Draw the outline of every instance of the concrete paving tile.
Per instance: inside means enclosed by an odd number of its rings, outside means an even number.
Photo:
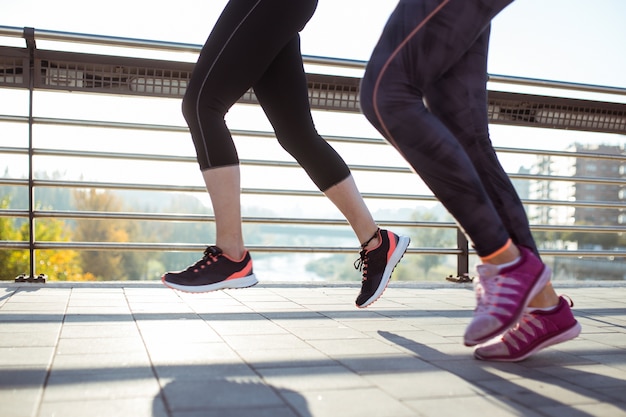
[[[543,367],[536,371],[565,380],[572,384],[583,386],[590,386],[596,389],[622,387],[626,394],[626,375],[622,370],[602,364],[588,364],[584,365],[557,366]]]
[[[137,303],[137,302],[130,304],[129,312],[130,311],[135,314],[144,314],[155,313],[160,315],[175,314],[193,314],[194,312],[188,305],[180,301],[176,302],[162,303],[149,302],[145,303]]]
[[[551,417],[560,417],[564,416],[573,417],[588,417],[592,416],[596,417],[620,417],[626,415],[626,404],[618,404],[596,403],[595,404],[575,405],[562,405],[551,407],[542,407],[538,410],[545,415]]]
[[[380,336],[397,346],[400,350],[413,353],[419,358],[430,361],[439,360],[448,360],[469,359],[473,352],[468,348],[461,344],[460,340],[448,339],[447,343],[429,344],[423,343],[406,338],[398,334],[391,332],[379,332]]]
[[[41,302],[37,301],[36,303],[31,302],[27,302],[23,300],[20,302],[15,302],[12,298],[10,301],[5,303],[2,307],[2,311],[6,313],[11,313],[11,312],[20,314],[37,313],[63,313],[67,306],[65,301],[58,302]]]
[[[297,310],[299,311],[271,312],[263,313],[263,317],[264,317],[286,328],[308,326],[314,326],[316,322],[322,322],[328,318],[318,311]]]
[[[268,407],[283,406],[283,402],[274,389],[256,378],[239,378],[199,381],[172,381],[163,387],[162,393],[171,411],[211,410],[233,408]]]
[[[316,349],[311,347],[287,349],[255,349],[252,347],[249,349],[237,350],[238,355],[247,363],[256,369],[283,367],[289,367],[322,366],[331,364],[335,364],[334,360]]]
[[[396,400],[381,390],[374,388],[322,391],[309,391],[301,393],[280,393],[302,416],[325,416],[360,417],[365,416],[388,417],[397,417],[416,416],[415,412],[401,402]]]
[[[480,381],[476,383],[495,394],[504,396],[513,400],[521,404],[531,404],[535,407],[551,407],[565,404],[572,405],[580,405],[606,401],[608,398],[606,395],[581,387],[559,378],[536,376],[530,379],[526,378],[511,380],[504,384],[503,381]]]
[[[167,343],[184,343],[221,342],[222,340],[218,333],[214,330],[204,320],[197,319],[193,320],[172,320],[142,321],[136,322],[142,337],[147,345]]]
[[[425,330],[419,330],[410,325],[409,330],[395,329],[379,329],[374,332],[363,332],[370,337],[385,341],[388,343],[402,346],[405,345],[412,345],[416,343],[423,345],[434,345],[451,343],[450,338],[444,337]]]
[[[46,323],[62,323],[65,317],[64,313],[38,312],[18,312],[14,311],[8,312],[0,310],[0,323],[13,323],[22,325]]]
[[[81,306],[79,307],[68,307],[66,313],[69,316],[89,316],[98,314],[109,315],[130,315],[130,309],[126,306]]]
[[[309,347],[306,342],[291,334],[276,334],[262,335],[253,334],[251,335],[223,335],[225,341],[236,351],[249,349],[252,347],[259,350],[284,349],[300,349]]]
[[[44,346],[53,347],[56,345],[59,335],[58,331],[53,330],[53,331],[28,332],[8,333],[4,332],[0,333],[0,347],[19,347],[23,346],[36,347],[40,347]]]
[[[592,336],[587,334],[585,337],[589,340],[597,341],[598,342],[609,346],[613,348],[626,349],[626,333],[616,332],[607,332],[605,333],[599,333]]]
[[[358,355],[373,355],[396,354],[400,351],[394,346],[388,344],[381,341],[366,338],[365,337],[361,339],[351,339],[350,341],[344,342],[337,340],[310,340],[307,342],[323,353],[332,357],[339,356]]]
[[[265,312],[288,311],[292,311],[300,309],[302,310],[306,310],[306,307],[291,301],[280,301],[282,302],[274,301],[244,301],[245,305],[254,311],[261,312],[265,313]]]
[[[299,392],[310,391],[342,390],[346,389],[371,387],[373,385],[362,377],[343,366],[337,365],[330,365],[328,366],[304,367],[274,368],[265,368],[258,371],[265,382],[279,389],[285,389]]]
[[[27,346],[19,346],[17,347],[0,347],[0,367],[9,366],[40,367],[46,367],[50,364],[55,348],[54,346],[31,347]]]
[[[36,417],[86,417],[84,416],[95,417],[127,416],[138,417],[169,417],[164,405],[160,397],[148,397],[144,398],[136,397],[137,398],[107,399],[96,399],[98,400],[76,398],[72,401],[54,402],[43,402],[39,411]]]
[[[1,321],[2,317],[0,313],[0,337],[2,337],[16,333],[26,333],[49,332],[51,333],[60,331],[62,327],[62,322],[49,322],[45,321],[41,322],[9,322]]]
[[[258,376],[248,364],[241,362],[224,362],[222,363],[199,364],[165,365],[155,364],[154,369],[159,379],[163,385],[175,380],[180,382],[189,381],[198,381],[217,380],[229,378],[252,378]]]
[[[242,361],[239,355],[227,344],[223,342],[207,343],[193,343],[195,344],[179,343],[175,340],[167,344],[152,345],[148,346],[148,351],[151,361],[156,365],[204,364],[202,365],[233,363],[239,363]]]
[[[351,339],[362,339],[365,337],[363,333],[337,322],[328,319],[325,326],[317,326],[313,328],[301,327],[289,329],[291,333],[305,341],[314,340],[344,340],[349,344]]]
[[[417,328],[408,323],[381,316],[380,318],[369,320],[362,319],[350,320],[342,320],[341,323],[354,329],[365,332],[378,331],[413,331]]]
[[[402,400],[438,398],[443,399],[452,398],[462,396],[483,395],[484,391],[473,383],[443,370],[432,367],[428,369],[411,372],[404,372],[377,374],[370,374],[363,376],[371,383],[395,398]],[[429,382],[426,384],[420,384],[415,382],[421,380]]]
[[[116,313],[110,314],[100,313],[96,313],[90,314],[69,314],[62,316],[66,323],[73,323],[90,324],[100,326],[106,325],[108,323],[117,323],[134,322],[134,319],[132,315],[128,313]]]
[[[2,366],[0,369],[0,391],[25,388],[31,388],[41,386],[44,384],[48,371],[46,367],[30,367],[18,365],[12,366]]]
[[[61,355],[74,354],[113,353],[121,353],[137,351],[141,351],[145,350],[143,340],[138,336],[112,338],[101,337],[95,338],[63,338],[59,340],[57,348],[57,354]]]
[[[171,417],[240,417],[244,416],[265,417],[307,417],[297,415],[292,409],[286,406],[280,407],[263,407],[241,408],[231,408],[223,409],[205,410],[183,411],[174,411],[171,415]]]
[[[55,402],[72,401],[78,398],[89,400],[108,399],[112,400],[129,399],[140,397],[155,397],[159,394],[160,388],[158,382],[154,379],[152,374],[144,378],[139,378],[132,375],[117,375],[110,374],[104,375],[100,374],[86,375],[63,375],[58,377],[53,372],[50,377],[43,396],[43,403],[50,402]]]
[[[61,331],[60,337],[64,339],[73,339],[77,338],[81,339],[88,338],[125,338],[137,336],[138,332],[136,324],[132,322],[128,322],[124,323],[114,323],[103,326],[95,326],[90,324],[78,323],[68,323],[64,325]]]
[[[387,354],[378,356],[374,355],[355,356],[339,357],[333,357],[337,361],[358,374],[375,374],[388,373],[393,374],[405,372],[424,371],[431,371],[436,369],[433,365],[420,359],[413,355],[407,354]]]
[[[543,415],[536,412],[531,408],[513,401],[505,397],[474,395],[474,396],[450,398],[443,402],[440,398],[409,400],[403,402],[417,412],[421,417],[443,417],[452,416],[475,417],[517,417],[521,416],[528,417],[543,417]],[[562,416],[569,415],[564,413]]]
[[[146,365],[121,365],[117,366],[113,365],[95,367],[97,366],[87,367],[82,366],[70,367],[61,367],[53,366],[49,372],[48,379],[53,379],[59,383],[72,383],[73,381],[90,382],[94,382],[123,381],[135,379],[144,379],[154,377],[154,373],[150,364]]]
[[[559,344],[555,346],[550,347],[541,351],[521,362],[520,365],[530,369],[539,369],[548,366],[566,366],[586,364],[590,364],[594,362],[584,357],[579,350],[573,350],[569,352],[565,352],[559,348]],[[571,341],[567,343],[573,343]]]
[[[145,351],[135,351],[137,352],[111,353],[107,352],[103,353],[91,353],[91,352],[80,354],[55,355],[52,364],[54,370],[72,370],[74,371],[86,369],[90,370],[97,369],[106,369],[110,368],[119,369],[139,367],[150,367],[150,359]]]
[[[128,308],[128,302],[123,295],[118,295],[105,297],[105,296],[97,294],[91,294],[88,296],[77,296],[73,295],[70,299],[68,304],[68,308],[72,308],[99,307],[107,307]]]
[[[602,363],[608,366],[620,369],[621,371],[626,372],[626,351],[622,350],[613,352],[599,355],[581,355],[586,359],[592,362],[597,363]]]
[[[273,335],[288,334],[287,330],[267,319],[254,319],[253,321],[245,320],[212,321],[210,323],[211,327],[218,333],[223,336],[228,335]]]
[[[532,377],[536,371],[525,367],[516,362],[490,362],[474,360],[468,360],[464,358],[459,360],[439,360],[429,361],[432,365],[445,370],[468,381],[501,380],[507,380],[521,378]]]
[[[32,387],[22,387],[16,388],[0,389],[0,415],[3,417],[32,417],[36,410],[42,390],[42,388],[38,386],[34,386]]]

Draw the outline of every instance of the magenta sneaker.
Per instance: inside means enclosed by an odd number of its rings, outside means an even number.
[[[169,287],[180,291],[198,293],[233,288],[243,288],[256,285],[258,282],[253,271],[251,258],[247,250],[242,260],[234,260],[224,254],[221,249],[216,246],[208,246],[204,252],[204,257],[194,264],[182,271],[174,272],[168,272],[162,276],[162,280],[163,284]]]
[[[361,290],[355,302],[356,306],[360,308],[364,308],[370,305],[380,297],[386,288],[395,267],[403,256],[410,242],[410,238],[405,236],[400,236],[388,230],[380,229],[378,231],[379,245],[375,248],[371,249],[367,251],[364,249],[360,252],[360,256],[355,263],[355,268],[363,272]]]
[[[474,357],[481,360],[515,362],[523,360],[542,349],[552,345],[570,340],[578,336],[581,330],[581,326],[574,317],[570,308],[573,304],[570,299],[570,304],[561,296],[558,303],[554,310],[547,311],[526,309],[520,321],[514,328],[510,329],[501,336],[477,347],[474,352]]]
[[[489,264],[482,264],[477,267],[478,277],[474,279],[474,285],[477,301],[473,319],[466,329],[464,337],[465,346],[473,346],[487,341],[499,335],[516,324],[530,301],[550,281],[551,271],[535,254],[528,249],[520,246],[520,259],[517,264],[499,270],[498,266]]]

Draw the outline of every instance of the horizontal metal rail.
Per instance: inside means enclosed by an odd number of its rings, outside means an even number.
[[[34,45],[34,40],[153,50],[163,52],[198,53],[201,45],[0,26],[0,37],[14,37],[27,39],[25,48],[0,47],[0,88],[11,88],[67,92],[82,92],[149,97],[181,98],[184,93],[193,67],[193,63],[129,57],[78,53],[59,50],[39,50]],[[626,134],[626,89],[622,88],[504,76],[489,74],[489,82],[553,90],[554,94],[538,95],[489,90],[488,95],[489,123],[496,124]],[[359,77],[309,73],[307,77],[312,110],[359,113]],[[36,210],[0,209],[0,217],[39,219],[52,218],[70,220],[87,219],[174,222],[214,222],[214,216],[189,214]],[[61,249],[119,251],[201,251],[206,245],[189,243],[111,242],[59,242],[37,241],[33,238],[30,242],[1,241],[0,249],[53,250]],[[32,164],[29,179],[0,178],[0,186],[29,186],[29,190],[46,187],[81,189],[97,189],[205,193],[204,186],[34,179]],[[195,157],[121,152],[86,151],[27,147],[0,147],[0,154],[27,156],[31,165],[33,156],[105,159],[140,161],[197,163]],[[178,133],[188,132],[187,127],[165,125],[38,117],[35,113],[27,116],[0,115],[0,123],[24,123],[31,129],[35,125],[120,129]],[[626,189],[626,176],[615,178],[511,173],[510,177],[515,180],[557,182],[572,182],[578,184],[608,185]],[[588,152],[555,151],[502,147],[495,150],[500,153],[521,154],[561,158],[593,159],[626,164],[626,156]],[[626,210],[624,201],[550,200],[522,199],[524,205],[597,209]],[[344,220],[310,218],[243,217],[243,223],[297,226],[347,226]],[[532,231],[616,234],[626,233],[626,226],[531,224]],[[457,256],[460,275],[467,266],[467,257],[474,253],[461,238],[457,248],[409,248],[409,254]],[[256,253],[353,253],[355,248],[327,247],[248,246]],[[571,257],[626,257],[626,250],[542,250],[543,255]],[[366,63],[361,61],[305,56],[305,64],[363,71]],[[242,194],[301,197],[322,197],[322,192],[308,190],[244,188]],[[382,227],[457,229],[456,223],[380,220]],[[362,197],[369,199],[438,202],[433,195],[365,192]],[[407,166],[376,166],[352,163],[349,168],[354,171],[414,175]],[[388,146],[382,138],[324,136],[329,142]],[[300,166],[293,161],[242,159],[241,164],[245,166],[290,168]],[[582,93],[596,93],[615,97],[613,101],[584,100],[561,97],[556,90],[567,90]],[[273,138],[275,133],[233,129],[233,136]],[[258,104],[254,91],[249,89],[239,103]]]

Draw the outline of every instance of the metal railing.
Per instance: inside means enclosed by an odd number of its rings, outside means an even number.
[[[0,186],[20,186],[28,188],[29,205],[27,210],[9,209],[0,210],[0,217],[29,219],[29,241],[0,241],[0,250],[30,250],[30,277],[36,277],[35,251],[48,249],[173,251],[198,251],[204,244],[135,242],[73,242],[36,240],[34,233],[36,219],[54,218],[70,220],[85,219],[99,220],[114,219],[168,222],[212,222],[210,215],[43,210],[34,206],[33,190],[44,188],[94,189],[205,193],[204,186],[42,179],[35,178],[34,157],[90,158],[129,161],[172,162],[195,164],[195,158],[190,156],[39,148],[33,146],[34,127],[47,125],[178,133],[187,133],[186,127],[164,124],[132,123],[37,116],[33,108],[33,91],[83,92],[148,97],[181,98],[184,92],[194,64],[187,62],[37,49],[36,41],[49,41],[187,53],[198,53],[201,46],[195,45],[18,28],[0,27],[0,37],[24,38],[26,47],[0,47],[0,88],[25,89],[30,93],[28,115],[0,115],[0,123],[27,124],[29,138],[27,147],[0,146],[0,154],[22,156],[28,158],[28,178],[0,178]],[[489,90],[489,117],[492,124],[563,129],[626,135],[626,103]],[[342,113],[360,113],[358,99],[359,77],[307,73],[311,105],[313,109]],[[542,88],[548,91],[567,90],[626,98],[626,89],[491,75],[489,80],[498,83]],[[512,180],[561,182],[605,185],[626,188],[626,176],[615,178],[580,176],[510,173]],[[496,148],[499,153],[616,161],[626,167],[626,155],[513,148]],[[457,231],[457,245],[451,248],[411,247],[408,252],[412,254],[456,256],[458,275],[467,273],[471,251],[463,235]],[[576,232],[620,234],[626,232],[625,225],[533,224],[532,230],[546,232]],[[624,201],[581,201],[542,199],[523,199],[525,205],[625,210]],[[243,223],[321,226],[346,226],[346,221],[329,219],[244,216]],[[354,247],[313,247],[260,245],[248,247],[256,252],[315,253],[354,253]],[[364,198],[388,201],[437,202],[433,195],[390,192],[363,192]],[[626,250],[546,250],[541,251],[548,256],[626,257]],[[321,196],[320,192],[302,189],[243,188],[242,194],[303,197]],[[428,222],[377,219],[383,227],[456,229],[454,222]],[[365,62],[305,56],[305,64],[363,70]],[[349,164],[352,172],[375,172],[401,175],[412,173],[407,165],[374,166],[367,164]],[[379,137],[324,136],[332,143],[387,147],[386,143]],[[242,166],[295,168],[296,162],[283,160],[241,159]],[[273,138],[272,132],[233,129],[233,136]],[[240,103],[258,104],[251,89],[241,98]]]

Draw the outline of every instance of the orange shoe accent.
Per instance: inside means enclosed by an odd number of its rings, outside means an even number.
[[[244,268],[228,277],[225,281],[236,279],[244,277],[248,275],[252,272],[252,260],[250,260]]]
[[[481,261],[484,263],[488,263],[488,261],[494,258],[503,253],[510,248],[513,243],[511,239],[509,238],[503,247],[502,247],[496,251],[491,254],[484,257],[480,257]]]
[[[389,249],[387,253],[387,260],[389,260],[394,252],[397,246],[397,243],[391,232],[387,231],[386,230],[387,236],[388,241],[389,239]]]

